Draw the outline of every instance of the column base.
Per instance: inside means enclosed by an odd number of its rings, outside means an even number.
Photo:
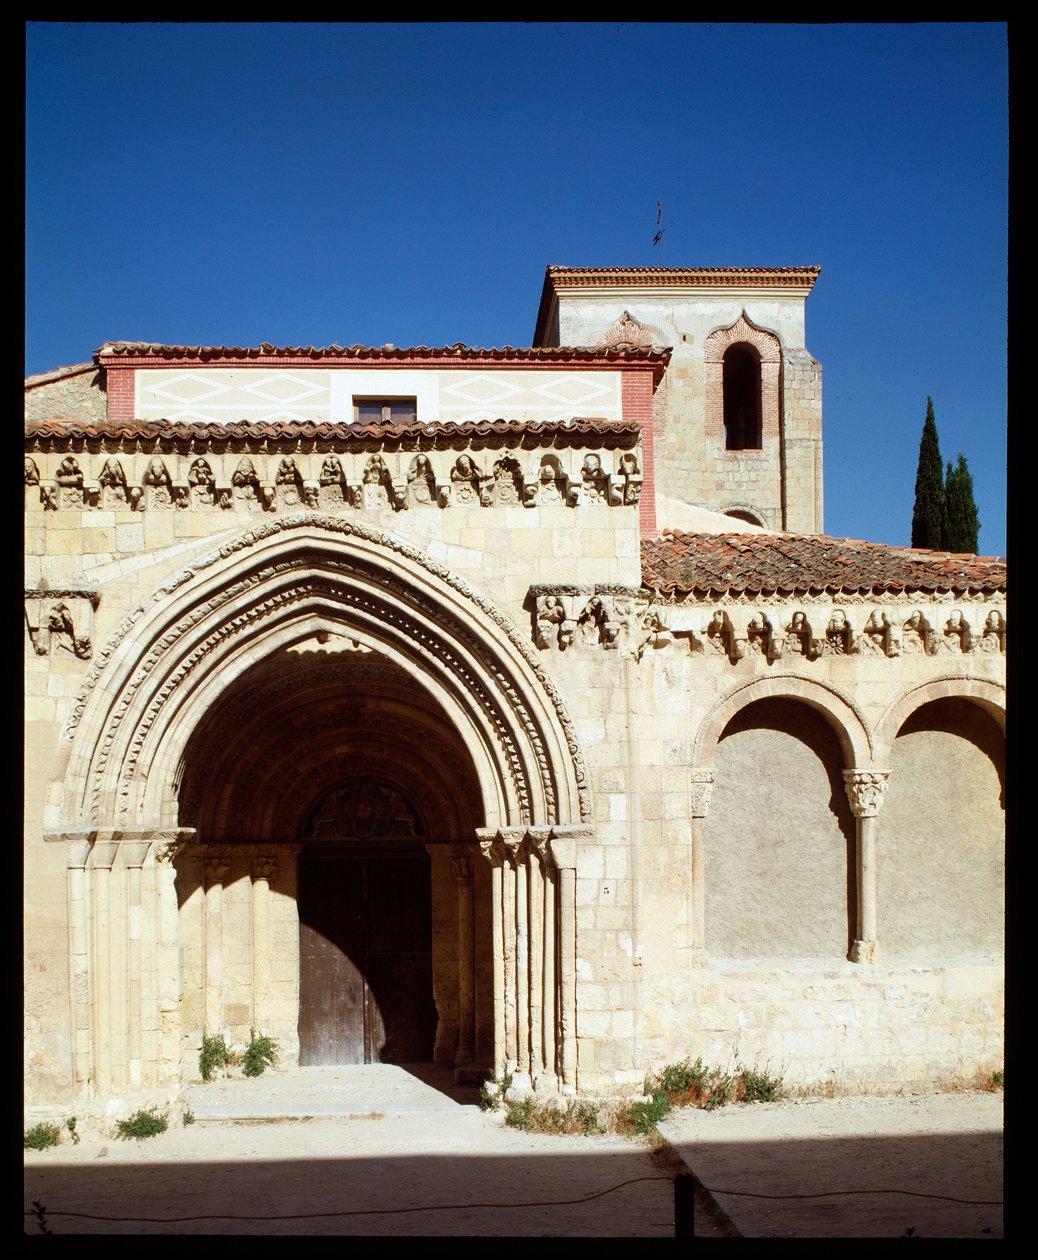
[[[878,961],[879,949],[876,941],[866,940],[855,940],[851,948],[850,955],[850,961],[860,964],[873,964]]]
[[[704,945],[695,945],[691,947],[690,956],[690,962],[692,967],[699,968],[706,968],[710,966],[710,961],[708,953]]]

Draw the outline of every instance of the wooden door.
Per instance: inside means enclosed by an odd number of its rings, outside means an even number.
[[[427,854],[394,846],[307,846],[300,858],[299,908],[300,920],[300,1065],[430,1061],[437,1018],[432,998],[430,877]]]

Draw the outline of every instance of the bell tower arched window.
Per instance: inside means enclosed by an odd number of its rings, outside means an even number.
[[[748,343],[736,343],[724,352],[722,368],[723,420],[726,450],[760,449],[762,444],[761,373],[760,354]]]

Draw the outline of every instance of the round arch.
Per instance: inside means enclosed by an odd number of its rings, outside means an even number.
[[[713,769],[718,743],[727,725],[739,711],[758,700],[776,698],[803,702],[819,712],[829,723],[836,735],[844,758],[846,768],[865,768],[873,763],[873,747],[864,718],[856,705],[834,687],[797,675],[778,675],[746,682],[716,702],[701,724],[693,745],[693,767],[705,769]]]
[[[888,707],[876,725],[875,740],[877,759],[888,765],[894,741],[903,724],[917,709],[933,701],[952,697],[970,700],[978,705],[992,716],[1004,734],[1005,726],[1005,686],[984,679],[950,676],[920,684],[903,694]]]
[[[344,634],[413,676],[449,718],[477,769],[486,827],[591,821],[591,808],[581,753],[562,700],[512,620],[456,575],[395,536],[365,525],[303,511],[243,533],[173,577],[125,619],[91,668],[65,731],[72,744],[58,825],[160,827],[177,825],[176,784],[188,739],[217,699],[236,678],[273,652],[323,634]]]

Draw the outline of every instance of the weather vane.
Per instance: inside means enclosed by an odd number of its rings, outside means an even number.
[[[657,255],[656,262],[657,266],[662,266],[661,247],[661,241],[664,230],[661,226],[662,210],[661,202],[657,201],[657,230],[652,242],[653,246],[656,247]]]

